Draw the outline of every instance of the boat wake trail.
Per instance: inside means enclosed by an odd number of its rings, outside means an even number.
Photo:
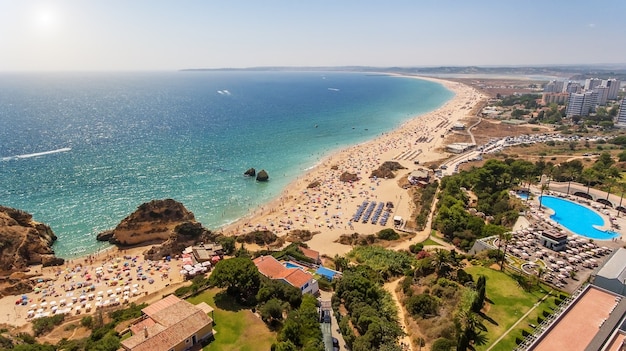
[[[58,153],[66,152],[71,151],[71,148],[67,147],[68,148],[63,148],[47,151],[35,153],[25,154],[8,157],[4,157],[0,159],[3,161],[7,161],[17,159],[23,159],[41,156]]]

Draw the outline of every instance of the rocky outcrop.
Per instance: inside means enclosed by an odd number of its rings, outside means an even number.
[[[144,244],[152,242],[162,242],[169,239],[173,233],[176,226],[188,222],[195,222],[195,218],[193,214],[184,207],[181,203],[171,199],[164,200],[154,200],[139,206],[136,211],[121,221],[113,230],[104,232],[98,235],[97,239],[121,246],[130,246]]]
[[[56,257],[51,246],[57,238],[49,226],[34,221],[31,214],[23,211],[7,207],[0,206],[0,297],[31,292],[34,286],[31,278],[37,275],[25,273],[30,265],[44,264],[44,266],[64,264],[64,259]]]
[[[267,181],[269,180],[269,176],[267,172],[264,170],[260,170],[262,171],[259,171],[256,177],[256,180],[262,182]]]
[[[153,244],[157,244],[144,253],[146,259],[160,259],[164,256],[180,254],[182,250],[186,247],[202,241],[208,242],[212,240],[212,233],[195,220],[194,214],[186,209],[183,204],[171,199],[164,200],[154,200],[139,206],[137,210],[120,222],[116,228],[99,234],[97,240],[108,241],[121,247]]]
[[[256,175],[256,171],[255,168],[251,168],[249,169],[245,172],[244,173],[245,177],[246,176],[254,177]]]
[[[345,182],[354,182],[359,180],[359,178],[357,174],[353,174],[348,172],[343,172],[340,177],[340,181]]]
[[[377,169],[371,172],[370,178],[376,177],[382,179],[391,179],[395,178],[395,171],[402,169],[407,169],[399,163],[394,161],[386,161]]]
[[[38,222],[34,221],[31,214],[23,211],[7,207],[0,206],[0,271],[6,273],[26,269],[29,265],[33,265],[52,262],[56,264],[63,264],[63,259],[59,259],[54,256],[54,251],[51,246],[57,238],[49,226]]]

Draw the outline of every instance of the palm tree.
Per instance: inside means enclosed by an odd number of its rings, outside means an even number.
[[[431,264],[433,265],[436,274],[438,278],[446,274],[449,268],[452,263],[450,252],[444,249],[436,249],[432,258]]]
[[[572,179],[573,180],[575,174],[573,169],[569,168],[569,167],[565,169],[564,174],[568,181],[567,195],[569,195],[570,188],[571,184]]]
[[[541,209],[542,205],[542,200],[543,192],[547,190],[549,190],[549,183],[546,183],[541,185],[541,194],[539,198],[539,209]]]
[[[505,245],[504,248],[504,252],[501,258],[501,262],[500,269],[502,272],[504,269],[504,264],[507,250],[508,244],[512,238],[512,233],[510,232],[506,232],[508,233],[504,233],[503,237]]]
[[[618,186],[620,190],[621,193],[620,198],[619,206],[617,207],[621,207],[622,206],[622,202],[624,195],[625,190],[626,192],[626,183],[624,183],[618,182]],[[619,209],[618,212],[618,217],[621,211]]]

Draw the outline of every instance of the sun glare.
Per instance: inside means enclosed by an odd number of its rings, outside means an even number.
[[[44,32],[49,32],[55,30],[58,25],[58,15],[53,10],[49,9],[39,9],[35,14],[34,18],[34,22],[37,29]]]

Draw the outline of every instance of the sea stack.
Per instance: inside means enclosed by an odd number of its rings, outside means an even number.
[[[255,168],[251,168],[249,169],[245,172],[244,173],[245,177],[246,176],[254,177],[256,175],[256,171]]]
[[[262,171],[259,171],[256,177],[256,180],[262,182],[268,181],[269,180],[269,176],[267,172],[264,170],[260,170]]]
[[[154,245],[143,254],[146,259],[157,260],[165,256],[178,254],[186,247],[193,245],[198,242],[207,242],[212,241],[212,233],[195,220],[194,214],[186,209],[183,204],[172,199],[153,200],[138,207],[136,211],[121,221],[116,228],[98,235],[97,240],[110,242],[121,247],[126,247],[136,245]]]

